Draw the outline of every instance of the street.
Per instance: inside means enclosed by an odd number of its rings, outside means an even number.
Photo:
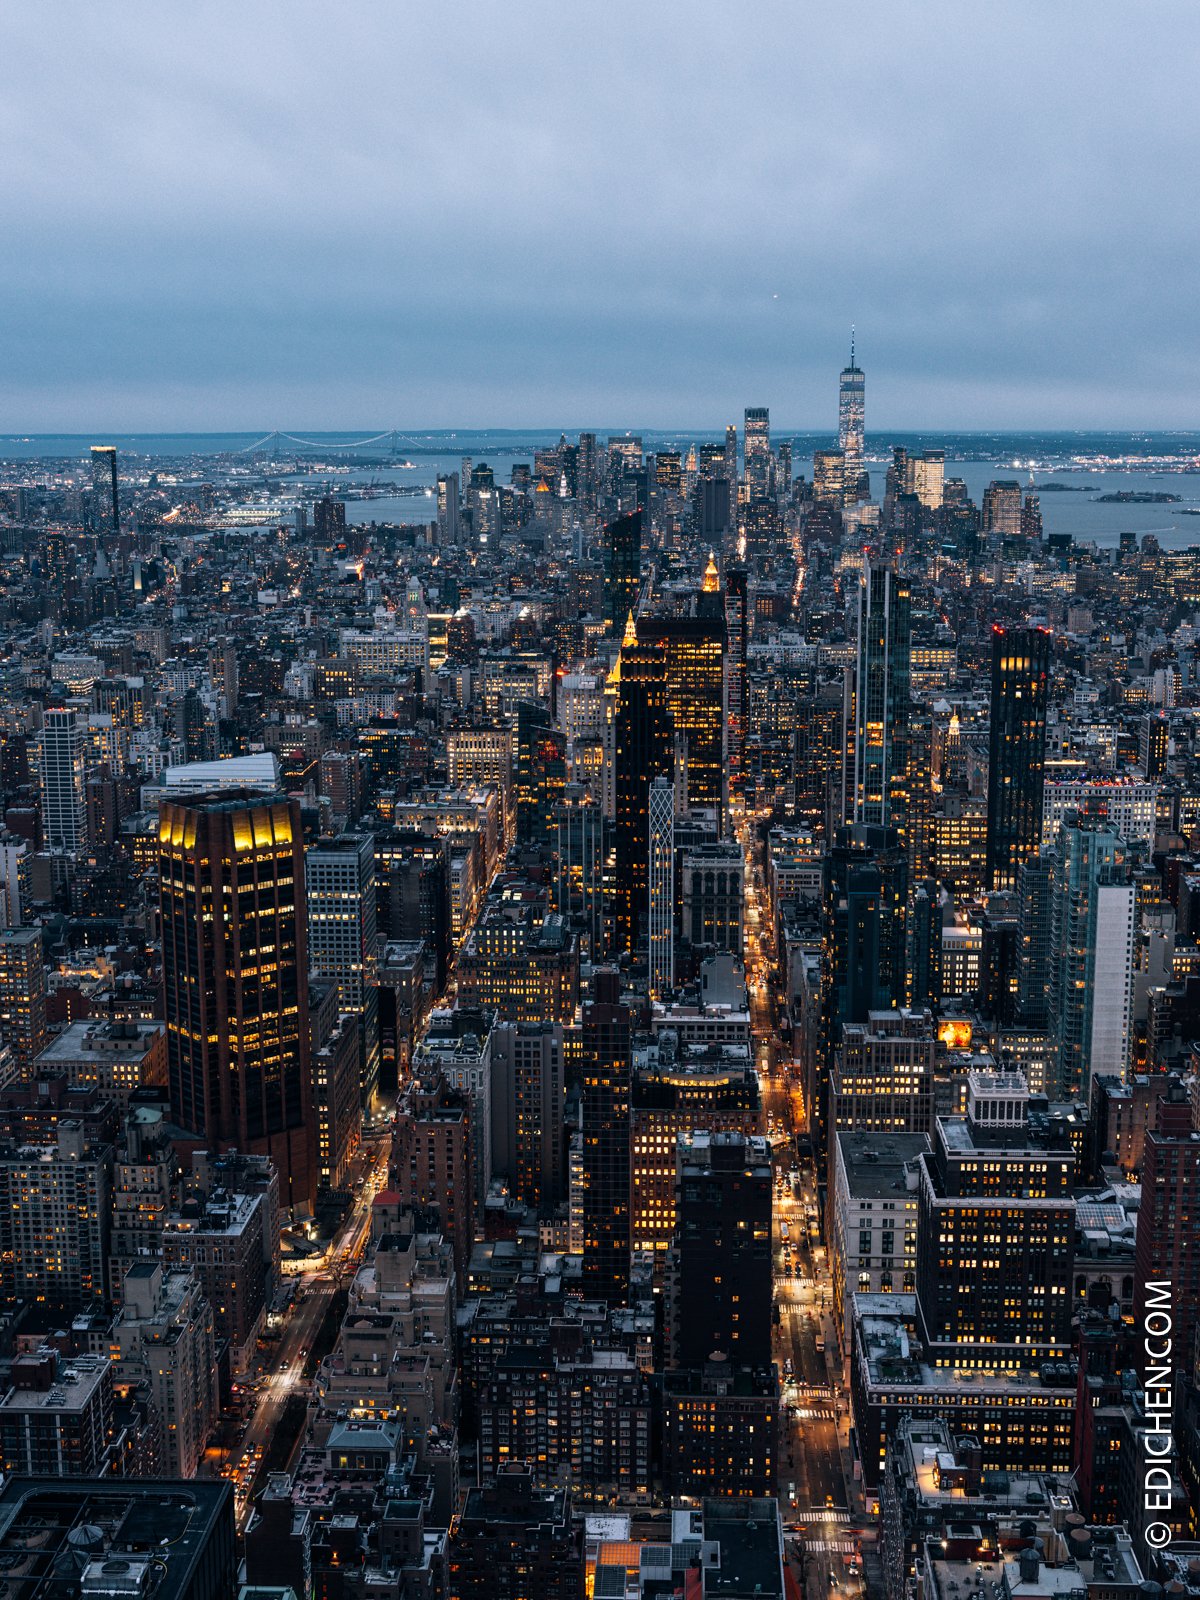
[[[861,1550],[864,1522],[854,1509],[848,1414],[834,1330],[824,1247],[818,1242],[816,1177],[811,1161],[798,1159],[795,1135],[808,1132],[802,1087],[776,1028],[774,938],[767,918],[760,859],[755,849],[750,816],[736,819],[745,861],[745,965],[765,1130],[774,1150],[773,1252],[775,1310],[774,1349],[781,1384],[780,1501],[789,1558],[799,1580],[801,1549],[807,1560],[804,1586],[811,1597],[828,1596],[831,1590],[852,1596],[861,1592],[861,1577],[848,1569]]]

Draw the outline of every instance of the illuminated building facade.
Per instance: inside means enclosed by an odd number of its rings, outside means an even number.
[[[298,801],[243,792],[161,803],[159,826],[159,884],[171,1104],[176,1119],[216,1148],[270,1156],[279,1174],[284,1203],[293,1207],[312,1203],[316,1190],[315,1125],[312,1109],[305,876]]]
[[[1028,1124],[1028,1088],[1020,1073],[976,1072],[969,1074],[967,1116],[936,1119],[932,1154],[921,1159],[916,1296],[923,1336],[935,1366],[1014,1369],[1065,1358],[1070,1349],[1075,1231],[1074,1150],[1034,1144]]]
[[[93,526],[101,541],[116,537],[120,530],[117,454],[115,446],[91,446],[92,514]]]
[[[867,497],[861,493],[860,483],[864,470],[863,458],[865,431],[865,374],[856,364],[852,339],[850,363],[841,372],[839,382],[838,428],[838,447],[844,458],[844,483],[846,501],[852,501]]]
[[[743,458],[744,474],[750,488],[750,498],[765,497],[771,488],[771,455],[769,409],[765,407],[755,407],[744,410]]]
[[[1020,865],[1037,851],[1042,829],[1047,697],[1050,661],[1050,634],[1042,628],[1006,629],[994,626],[992,638],[986,865],[988,890],[1015,888]]]
[[[656,1050],[651,1061],[635,1065],[632,1089],[631,1126],[631,1230],[633,1250],[653,1254],[657,1269],[664,1265],[676,1224],[677,1145],[681,1135],[690,1135],[693,1131],[755,1133],[759,1126],[760,1100],[758,1081],[745,1048],[712,1046],[684,1050],[682,1057]]]
[[[691,807],[715,807],[720,818],[727,800],[724,659],[726,638],[724,617],[719,609],[713,614],[684,617],[641,617],[637,623],[638,644],[660,649],[664,655],[668,708],[675,734],[686,737],[687,804]]]

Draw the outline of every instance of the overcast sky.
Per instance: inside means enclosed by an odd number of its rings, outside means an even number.
[[[0,429],[7,431],[519,426],[720,426],[748,404],[769,404],[775,426],[830,427],[852,321],[868,383],[868,427],[1200,426],[1196,70],[1200,12],[1194,0],[887,0],[525,3],[521,0],[144,0],[11,2],[4,8],[0,135]]]

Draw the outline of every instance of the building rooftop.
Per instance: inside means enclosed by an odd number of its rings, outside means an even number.
[[[233,1495],[229,1483],[117,1479],[104,1480],[13,1477],[0,1492],[0,1569],[23,1600],[71,1600],[83,1593],[154,1594],[154,1600],[183,1600],[197,1591],[202,1570],[209,1567],[219,1588],[221,1572],[231,1593],[235,1582]]]

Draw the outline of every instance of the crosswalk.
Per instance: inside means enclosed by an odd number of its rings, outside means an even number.
[[[802,1405],[789,1405],[789,1411],[792,1417],[797,1420],[835,1420],[836,1413],[832,1407],[826,1406],[807,1407]]]
[[[787,1517],[788,1522],[795,1521],[831,1523],[846,1523],[849,1519],[846,1510],[833,1507],[815,1507],[797,1510]]]
[[[806,1552],[812,1554],[831,1554],[846,1555],[853,1554],[857,1548],[852,1540],[813,1539],[807,1538],[802,1535],[794,1536],[803,1543]]]

